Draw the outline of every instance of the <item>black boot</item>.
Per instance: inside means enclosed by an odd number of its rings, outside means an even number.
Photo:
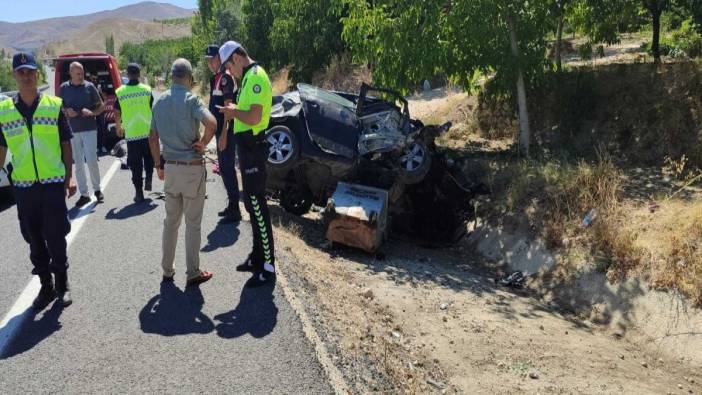
[[[249,255],[245,261],[241,264],[237,266],[236,267],[236,271],[241,272],[254,272],[255,270],[254,266],[252,262],[252,254],[249,254]]]
[[[238,204],[230,202],[226,209],[218,214],[223,217],[220,222],[224,224],[239,222],[242,220],[241,213]]]
[[[240,222],[242,219],[241,213],[239,208],[238,203],[233,203],[231,213],[229,217],[234,222]]]
[[[145,201],[143,192],[141,189],[137,189],[133,201],[136,203],[140,203],[144,201],[144,199]]]
[[[41,288],[38,295],[34,300],[32,304],[33,308],[37,310],[41,310],[45,308],[56,297],[56,293],[54,289],[53,281],[50,273],[45,275],[40,275]]]
[[[63,272],[61,273],[55,273],[56,281],[56,290],[58,298],[64,307],[66,307],[72,304],[72,301],[70,292],[70,288],[67,276],[67,272]]]
[[[145,180],[144,189],[146,191],[152,191],[152,179],[151,177],[147,177]]]
[[[230,201],[225,209],[219,212],[218,211],[218,216],[223,217],[229,216],[231,214],[233,207],[233,206]]]

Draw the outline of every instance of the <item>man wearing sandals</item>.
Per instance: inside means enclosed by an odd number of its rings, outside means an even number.
[[[206,172],[203,159],[204,148],[215,134],[216,120],[199,98],[190,92],[193,82],[192,67],[189,61],[181,58],[174,61],[171,70],[173,85],[155,103],[152,110],[152,120],[149,138],[149,145],[159,179],[164,183],[166,217],[164,221],[162,244],[162,266],[164,283],[173,281],[175,270],[174,262],[179,226],[184,215],[186,225],[185,239],[187,286],[193,285],[208,281],[212,276],[212,272],[200,270],[201,223],[205,201],[206,187]],[[206,128],[202,138],[199,133],[200,123]],[[160,148],[159,139],[163,146],[163,153]]]

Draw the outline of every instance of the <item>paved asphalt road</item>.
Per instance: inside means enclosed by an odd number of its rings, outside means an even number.
[[[234,271],[234,266],[244,260],[251,246],[249,222],[237,225],[219,225],[216,212],[225,205],[225,194],[218,176],[209,173],[208,195],[202,227],[202,268],[214,271],[214,279],[198,287],[185,289],[182,227],[177,254],[175,285],[162,286],[160,264],[162,223],[164,215],[163,201],[152,195],[150,200],[138,205],[132,203],[133,191],[128,170],[118,170],[104,191],[106,200],[89,211],[82,228],[68,249],[74,304],[64,310],[55,304],[24,321],[0,357],[0,393],[22,393],[297,393],[312,394],[333,392],[310,344],[302,332],[302,325],[279,288],[266,287],[252,290],[242,288],[249,275]],[[0,317],[6,316],[31,277],[27,246],[20,235],[15,207],[5,197],[0,200]],[[113,166],[114,158],[106,156],[99,161],[103,176]],[[162,190],[162,183],[155,180],[154,191]],[[75,201],[75,197],[69,201],[69,209]],[[79,211],[71,210],[74,218]]]

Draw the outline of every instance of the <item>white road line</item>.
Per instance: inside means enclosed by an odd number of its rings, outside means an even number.
[[[38,276],[32,276],[31,280],[21,293],[10,310],[0,322],[0,358],[4,355],[7,347],[12,341],[26,319],[31,315],[32,311],[31,303],[38,294],[40,287],[40,282]],[[78,214],[71,222],[71,232],[66,236],[67,248],[69,248],[97,203],[94,199],[92,202],[79,210]],[[120,161],[116,159],[104,176],[101,181],[101,189],[103,192],[116,172],[120,167]]]

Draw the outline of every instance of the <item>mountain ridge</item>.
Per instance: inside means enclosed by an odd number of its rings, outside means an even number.
[[[191,16],[195,10],[182,8],[171,4],[152,1],[145,1],[109,10],[82,15],[58,17],[32,21],[14,23],[0,21],[0,47],[11,48],[15,50],[36,50],[53,42],[71,39],[80,31],[104,20],[132,20],[152,23],[156,20],[161,20]]]

